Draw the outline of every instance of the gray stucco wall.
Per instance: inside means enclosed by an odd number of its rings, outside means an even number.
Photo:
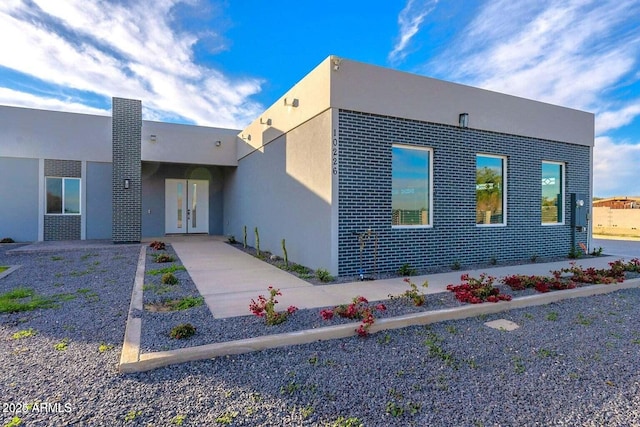
[[[223,207],[224,167],[215,166],[190,165],[143,162],[142,167],[142,236],[147,237],[163,236],[165,232],[165,179],[196,179],[209,181],[209,235],[223,235]]]
[[[93,162],[87,162],[85,183],[86,187],[86,209],[85,213],[86,223],[86,239],[110,239],[112,230],[112,165],[109,163]]]
[[[243,226],[247,226],[248,244],[255,247],[254,227],[258,227],[262,250],[268,250],[282,257],[281,240],[285,238],[289,260],[314,268],[331,269],[331,113],[327,111],[274,140],[240,160],[237,170],[230,170],[225,181],[225,234],[235,236],[238,241],[242,241]]]
[[[516,260],[528,260],[534,255],[541,257],[566,256],[571,248],[570,192],[590,194],[590,147],[410,120],[341,110],[339,114],[339,271],[341,275],[355,275],[359,269],[359,247],[357,234],[371,227],[378,235],[377,268],[379,272],[397,270],[404,262],[423,269],[462,264],[489,263],[494,256],[498,263]],[[434,175],[433,228],[391,228],[391,148],[394,143],[432,147]],[[478,227],[475,223],[476,208],[475,187],[476,157],[478,153],[507,156],[507,225],[502,227]],[[566,162],[565,211],[565,225],[542,226],[540,206],[541,188],[541,163],[547,161]],[[365,273],[373,269],[373,240],[366,245],[364,256]],[[577,242],[586,242],[586,232],[577,233]]]
[[[39,172],[38,159],[32,159],[0,157],[0,206],[0,238],[9,237],[17,241],[38,241]]]

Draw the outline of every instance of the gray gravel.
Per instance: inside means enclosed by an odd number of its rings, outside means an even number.
[[[640,382],[637,368],[640,351],[639,291],[635,289],[481,317],[379,333],[364,339],[355,337],[179,365],[133,375],[118,374],[117,368],[139,248],[132,246],[8,256],[4,251],[16,245],[1,245],[0,265],[21,264],[22,268],[0,280],[0,294],[19,286],[31,288],[41,295],[70,294],[58,302],[59,307],[14,314],[0,314],[0,423],[2,427],[17,415],[25,425],[108,425],[193,425],[275,425],[457,426],[640,425]],[[312,325],[325,326],[315,310],[300,311],[284,324],[269,329],[253,316],[215,322],[204,306],[177,313],[143,314],[143,345],[146,351],[284,331]],[[199,329],[191,340],[177,342],[165,338],[169,328],[187,319]],[[156,298],[194,295],[195,288],[186,273],[179,273],[180,287]],[[522,327],[510,333],[489,328],[483,322],[500,318],[512,320]],[[430,308],[457,304],[451,295],[439,295],[427,301]],[[38,335],[14,340],[13,334],[32,327]],[[394,301],[387,315],[403,311],[406,306]],[[66,338],[69,346],[62,352],[53,347]],[[100,344],[114,346],[100,353]],[[145,302],[154,296],[145,292]]]

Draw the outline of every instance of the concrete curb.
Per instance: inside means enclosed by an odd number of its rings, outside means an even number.
[[[221,356],[246,353],[268,349],[327,340],[343,338],[356,335],[355,329],[360,322],[281,334],[277,334],[168,351],[139,354],[139,338],[140,324],[134,325],[138,330],[138,339],[137,343],[138,357],[127,360],[124,365],[121,358],[120,371],[124,373],[142,372],[174,364],[214,358]],[[594,285],[568,290],[558,291],[519,298],[506,302],[477,304],[421,313],[417,313],[391,318],[377,320],[370,329],[371,333],[387,330],[397,329],[415,325],[422,325],[444,321],[460,319],[486,314],[497,313],[525,307],[543,305],[568,299],[604,294],[624,289],[640,288],[640,279],[633,279],[621,283],[606,285]],[[127,344],[125,339],[123,355]]]
[[[126,323],[124,339],[119,366],[120,372],[137,372],[135,366],[139,363],[140,355],[140,346],[142,321],[140,317],[136,316],[136,312],[141,312],[143,308],[143,288],[145,272],[146,252],[146,246],[141,246],[134,283],[131,301]]]
[[[0,272],[0,279],[1,279],[7,276],[15,271],[21,267],[20,265],[9,265],[7,270]]]

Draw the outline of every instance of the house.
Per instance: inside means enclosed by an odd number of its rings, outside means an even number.
[[[240,241],[247,230],[248,243],[254,245],[254,229],[259,229],[261,248],[281,255],[281,243],[284,238],[290,259],[313,268],[327,268],[332,274],[347,275],[394,271],[404,264],[424,268],[561,256],[580,243],[589,243],[590,227],[586,222],[592,189],[594,114],[329,56],[243,130],[161,123],[142,120],[140,101],[114,97],[112,118],[0,106],[0,235],[23,241],[70,239],[112,239],[116,244],[175,233],[233,234]]]

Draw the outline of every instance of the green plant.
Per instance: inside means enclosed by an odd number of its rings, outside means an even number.
[[[115,347],[114,346],[109,344],[103,343],[101,343],[98,349],[100,353],[106,352],[111,350]]]
[[[279,289],[274,288],[273,286],[268,286],[269,295],[269,299],[260,294],[257,301],[252,299],[249,306],[250,311],[256,316],[265,318],[265,323],[270,326],[279,324],[287,320],[287,318],[298,310],[296,306],[289,306],[287,310],[282,312],[276,311],[275,306],[278,302],[275,297],[283,295],[282,294]]]
[[[15,242],[12,238],[8,237],[7,237],[0,239],[0,243],[15,243]]]
[[[0,295],[0,313],[8,313],[30,311],[41,308],[50,308],[55,306],[55,298],[51,297],[43,297],[38,295],[31,289],[19,287],[6,292]]]
[[[243,248],[247,248],[247,225],[243,226]]]
[[[306,419],[310,417],[314,412],[314,408],[310,406],[306,406],[306,407],[300,409],[300,412],[303,419]]]
[[[461,266],[460,262],[457,260],[455,260],[452,264],[451,269],[455,271],[456,271],[460,270]]]
[[[254,231],[255,235],[256,251],[258,258],[261,254],[260,247],[260,238],[259,234],[258,227],[255,227]]]
[[[556,312],[551,312],[547,314],[546,319],[546,320],[551,321],[557,321],[558,319],[558,313]]]
[[[588,326],[592,324],[594,319],[583,316],[580,312],[577,316],[576,320],[576,324],[577,323],[584,326]]]
[[[11,338],[14,340],[22,339],[30,337],[37,335],[37,331],[31,328],[30,328],[26,330],[21,330],[13,334]]]
[[[536,263],[537,259],[538,259],[538,255],[534,253],[534,254],[531,255],[530,260],[532,263]]]
[[[517,374],[521,374],[525,372],[526,368],[523,362],[521,357],[515,356],[512,359],[514,365],[514,369]]]
[[[492,265],[496,265],[497,263],[497,257],[494,255],[490,257],[489,263]]]
[[[154,261],[157,263],[164,263],[171,262],[175,261],[175,257],[169,254],[165,253],[158,253],[153,255]]]
[[[310,274],[311,270],[307,267],[303,265],[299,264],[291,263],[289,266],[288,270],[296,273],[300,275],[306,275]]]
[[[403,276],[412,276],[416,274],[416,269],[412,267],[409,263],[403,263],[398,270],[398,275]]]
[[[429,356],[441,359],[446,365],[456,369],[458,368],[458,365],[454,358],[452,354],[444,350],[441,346],[442,339],[437,334],[429,332],[424,344],[429,348]]]
[[[416,306],[422,306],[426,300],[426,297],[423,292],[419,291],[417,285],[414,283],[407,277],[402,280],[410,286],[410,289],[406,290],[402,295],[396,297],[392,295],[389,295],[390,299],[401,298],[407,299],[411,301]],[[428,283],[425,279],[425,281],[422,285],[423,289],[428,287]]]
[[[174,307],[174,310],[183,310],[199,306],[204,303],[204,297],[196,297],[188,296],[182,298],[178,300]]]
[[[222,414],[215,419],[216,423],[228,425],[232,423],[233,421],[239,414],[237,411],[229,411],[231,412],[226,412]]]
[[[283,252],[284,262],[285,269],[288,269],[289,265],[288,258],[288,252],[287,252],[285,239],[283,238],[281,242]]]
[[[189,323],[184,323],[178,325],[171,329],[169,336],[174,339],[182,339],[189,338],[196,333],[196,328]]]
[[[390,414],[391,416],[396,417],[402,416],[404,412],[404,408],[401,406],[392,401],[388,402],[387,401],[386,409],[386,413]]]
[[[227,240],[228,242],[228,243],[232,244],[236,244],[237,242],[237,241],[234,235],[230,235]]]
[[[187,416],[180,414],[178,415],[177,415],[171,419],[171,424],[179,426],[181,426],[184,422]]]
[[[571,259],[577,259],[582,257],[583,251],[577,246],[572,246],[569,251],[568,256]]]
[[[69,340],[68,338],[64,338],[64,339],[54,345],[54,349],[58,351],[66,351],[68,347]]]
[[[280,390],[280,394],[286,394],[291,395],[293,394],[300,389],[300,385],[295,382],[296,381],[291,381],[285,386],[281,386]]]
[[[177,265],[173,265],[163,268],[157,269],[153,269],[146,271],[146,274],[153,275],[159,275],[167,273],[173,273],[179,271],[186,271],[186,267]]]
[[[139,410],[130,410],[125,416],[124,418],[126,422],[129,422],[134,420],[143,413]]]
[[[332,425],[332,427],[364,427],[364,424],[356,417],[350,417],[346,418],[340,415]]]
[[[175,285],[179,282],[177,278],[173,273],[169,272],[163,274],[161,278],[161,282],[162,284],[171,285]]]
[[[5,424],[5,427],[17,427],[21,425],[22,424],[22,420],[20,417],[16,416],[15,416],[8,422],[10,423]]]
[[[52,255],[54,256],[51,256],[51,260],[54,261],[60,261],[64,259],[64,257],[56,255]]]
[[[603,252],[603,248],[602,247],[598,247],[597,249],[595,248],[592,250],[591,255],[594,256],[601,256]]]
[[[316,271],[316,276],[320,281],[325,282],[330,282],[334,280],[334,277],[330,274],[328,270],[320,268],[319,267]]]
[[[557,355],[555,354],[557,353],[552,350],[542,348],[538,350],[537,355],[541,358],[546,358],[551,357]]]

